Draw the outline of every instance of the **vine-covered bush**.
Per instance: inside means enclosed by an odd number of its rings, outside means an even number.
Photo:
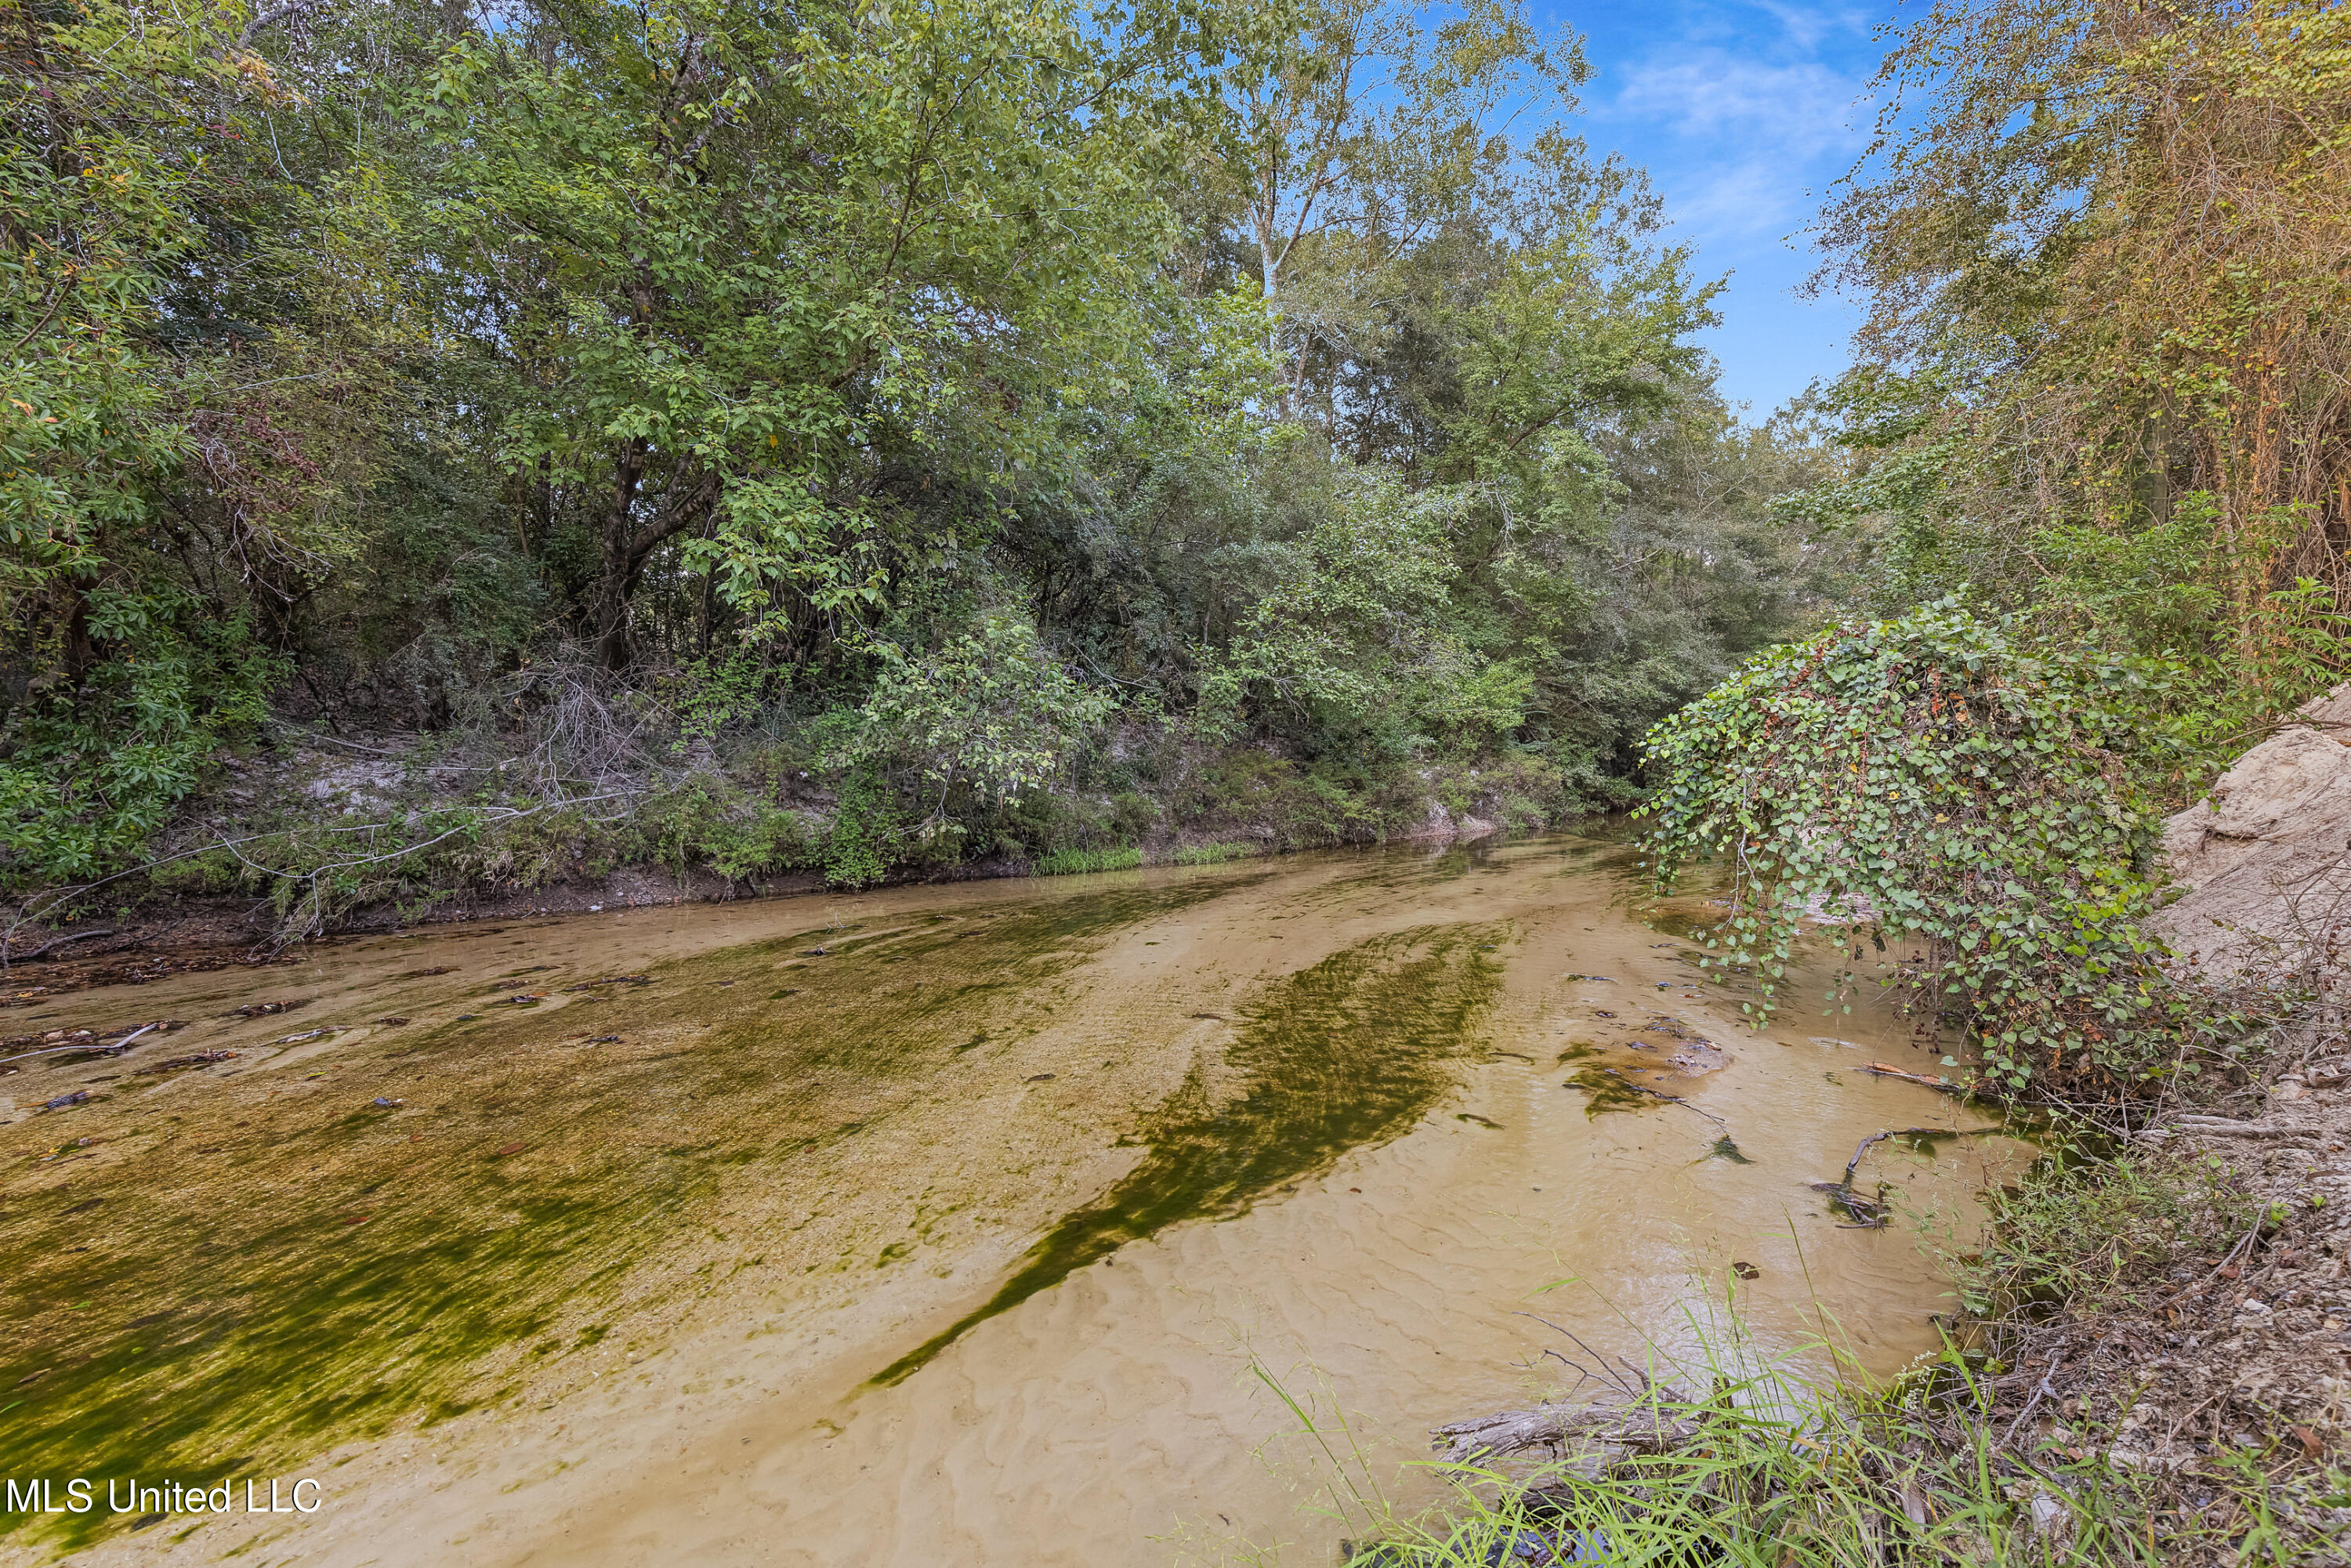
[[[2161,887],[2153,866],[2161,818],[2133,778],[2131,704],[2141,677],[2132,664],[2087,650],[2036,647],[1945,601],[1894,621],[1843,624],[1805,642],[1779,647],[1649,733],[1646,758],[1658,789],[1641,812],[1652,824],[1645,841],[1663,883],[1697,858],[1721,857],[1730,873],[1729,913],[1711,938],[1722,962],[1753,964],[1768,1013],[1803,920],[1815,919],[1844,935],[1923,941],[1938,1012],[1975,1032],[1989,1073],[2011,1089],[2039,1074],[2138,1082],[2163,1070],[2185,1001],[2159,967],[2160,949],[2141,929]]]

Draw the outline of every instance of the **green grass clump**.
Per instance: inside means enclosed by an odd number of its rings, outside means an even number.
[[[1048,876],[1137,869],[1144,862],[1140,848],[1129,846],[1105,849],[1066,849],[1054,851],[1037,858],[1032,863],[1032,875]]]
[[[1168,856],[1168,863],[1182,865],[1213,864],[1255,856],[1262,852],[1258,844],[1245,841],[1180,846]]]
[[[1583,1380],[1553,1398],[1564,1413],[1600,1412],[1599,1431],[1508,1455],[1463,1449],[1400,1467],[1439,1484],[1437,1500],[1408,1508],[1388,1494],[1375,1459],[1332,1398],[1295,1396],[1260,1363],[1253,1370],[1289,1411],[1323,1481],[1315,1509],[1348,1528],[1339,1561],[1348,1568],[1485,1568],[1524,1562],[1758,1568],[1889,1568],[1896,1563],[1976,1568],[2120,1568],[2124,1565],[2331,1563],[2330,1521],[2351,1506],[2351,1479],[2332,1466],[2302,1464],[2291,1452],[2222,1451],[2187,1471],[2140,1470],[2106,1458],[2109,1439],[2083,1423],[2044,1435],[1995,1413],[1997,1358],[1956,1344],[1873,1387],[1834,1346],[1815,1343],[1782,1356],[1761,1356],[1733,1323],[1696,1324],[1701,1354],[1646,1370],[1575,1347]],[[1819,1383],[1795,1369],[1826,1354],[1844,1371],[1844,1382]]]

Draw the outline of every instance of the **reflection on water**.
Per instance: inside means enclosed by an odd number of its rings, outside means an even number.
[[[524,1561],[698,1562],[1159,1563],[1149,1538],[1190,1519],[1328,1547],[1249,1455],[1272,1419],[1232,1384],[1235,1313],[1307,1357],[1408,1457],[1424,1427],[1524,1396],[1535,1374],[1516,1307],[1569,1274],[1583,1304],[1548,1295],[1544,1313],[1629,1350],[1672,1329],[1693,1270],[1752,1259],[1764,1277],[1741,1288],[1764,1332],[1790,1338],[1827,1309],[1881,1369],[1926,1346],[1942,1288],[1901,1231],[1851,1232],[1810,1186],[1874,1132],[1967,1121],[1931,1093],[1846,1071],[1909,1049],[1899,1019],[1862,1012],[1827,1034],[1799,1006],[1761,1037],[1690,964],[1698,901],[1642,906],[1622,843],[1565,838],[1473,852],[1404,851],[456,929],[331,946],[261,975],[206,974],[71,998],[11,1032],[170,1014],[192,1020],[152,1058],[231,1050],[234,1060],[141,1076],[149,1054],[42,1061],[0,1081],[0,1475],[271,1475],[333,1459],[342,1501],[314,1521],[200,1521],[189,1548],[312,1562]],[[1912,1134],[1875,1146],[1869,1175],[1963,1228],[2004,1145]],[[131,1560],[157,1540],[106,1514],[0,1517],[0,1555],[90,1543],[93,1561]],[[294,1019],[235,1009],[300,1000]]]

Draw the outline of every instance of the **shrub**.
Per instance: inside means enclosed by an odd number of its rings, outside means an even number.
[[[266,715],[266,694],[288,676],[284,661],[246,642],[247,628],[239,621],[183,637],[170,627],[149,627],[135,655],[101,664],[79,688],[36,692],[9,706],[0,725],[0,883],[13,889],[49,888],[98,877],[141,854],[148,840],[197,786],[212,748],[257,729]]]
[[[1991,1071],[2009,1088],[2074,1064],[2099,1077],[2135,1081],[2160,1071],[2189,1008],[2159,966],[2160,948],[2141,928],[2159,889],[2149,871],[2162,822],[2126,759],[2136,742],[2125,703],[2140,680],[2132,664],[2082,649],[2032,647],[1946,600],[1898,620],[1841,625],[1803,643],[1779,647],[1649,734],[1646,757],[1658,789],[1639,813],[1652,824],[1644,840],[1662,883],[1696,858],[1721,856],[1729,870],[1729,914],[1709,940],[1727,962],[1754,964],[1766,1012],[1803,921],[1816,918],[1839,935],[1923,940],[1929,957],[1919,976],[1938,1011],[1974,1030]]]
[[[879,883],[903,856],[907,837],[903,810],[878,769],[868,765],[852,771],[841,788],[837,812],[819,859],[829,883],[853,888]]]

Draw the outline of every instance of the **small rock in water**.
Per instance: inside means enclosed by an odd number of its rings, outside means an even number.
[[[1685,1076],[1696,1076],[1719,1070],[1729,1062],[1728,1054],[1707,1041],[1696,1040],[1669,1057],[1667,1061],[1677,1072]]]
[[[378,1096],[371,1102],[375,1107],[392,1108],[404,1104],[404,1100]]]
[[[1053,1080],[1057,1075],[1050,1071],[1029,1077],[1025,1081],[1032,1083]]]
[[[1752,1281],[1760,1278],[1760,1269],[1750,1262],[1742,1260],[1734,1260],[1731,1265],[1732,1271],[1740,1280]]]
[[[43,1109],[53,1111],[82,1103],[89,1098],[89,1091],[77,1091],[52,1099],[45,1103]]]

